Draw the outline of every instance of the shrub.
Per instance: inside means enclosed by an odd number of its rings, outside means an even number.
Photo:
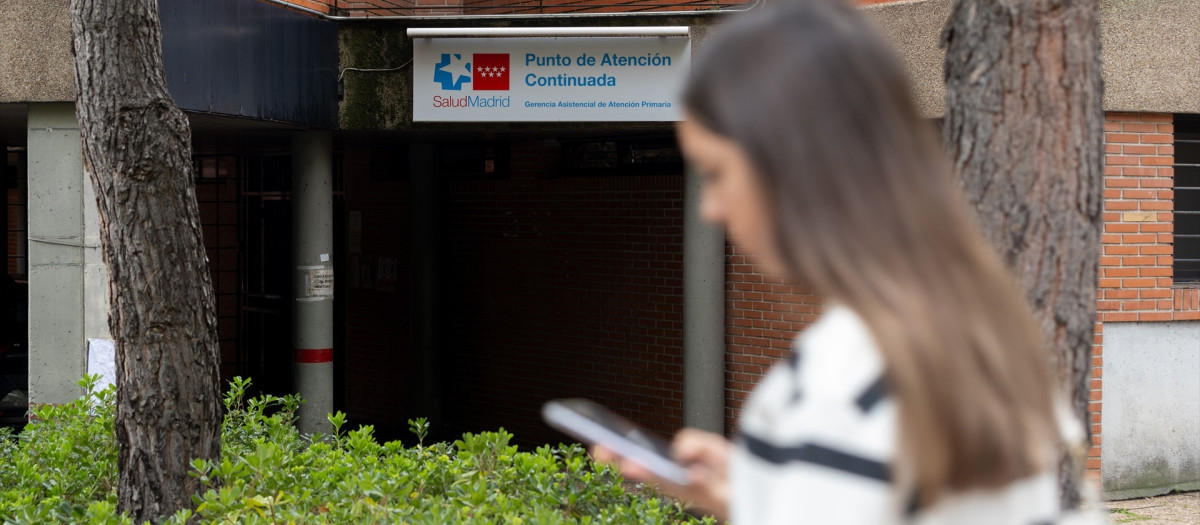
[[[418,437],[418,445],[409,448],[398,442],[377,443],[370,425],[346,432],[344,413],[329,415],[332,432],[326,436],[304,436],[294,427],[295,413],[302,401],[296,396],[244,398],[249,381],[236,377],[225,397],[226,414],[222,426],[222,452],[220,461],[193,460],[192,468],[203,490],[193,497],[197,508],[176,513],[166,523],[400,523],[423,524],[467,523],[558,524],[651,523],[715,523],[711,518],[691,518],[679,505],[652,495],[642,496],[625,492],[619,476],[607,467],[592,463],[579,445],[542,446],[533,451],[521,451],[509,443],[513,436],[503,430],[464,435],[453,443],[424,444],[428,424],[424,419],[410,420],[410,428]],[[81,382],[90,395],[70,404],[35,408],[33,421],[17,438],[0,431],[0,518],[4,523],[27,524],[54,522],[130,524],[129,518],[116,513],[117,452],[113,432],[114,390],[95,391],[95,377]]]
[[[45,523],[56,520],[66,522],[94,521],[77,517],[78,510],[91,508],[96,516],[113,514],[116,504],[117,451],[113,422],[115,391],[110,388],[98,392],[95,387],[99,376],[92,376],[79,382],[90,395],[65,405],[43,405],[33,410],[33,420],[17,438],[6,428],[0,428],[0,520],[17,523]]]

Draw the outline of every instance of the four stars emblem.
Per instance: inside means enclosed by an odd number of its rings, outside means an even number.
[[[499,77],[503,75],[506,69],[506,68],[502,66],[500,67],[485,67],[481,68],[481,75],[485,77]]]

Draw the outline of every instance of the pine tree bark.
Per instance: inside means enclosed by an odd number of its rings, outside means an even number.
[[[220,395],[215,307],[194,185],[188,120],[168,95],[163,69],[157,0],[73,0],[71,6],[77,87],[77,114],[81,129],[85,166],[95,190],[100,214],[102,247],[110,281],[110,329],[116,341],[117,385],[116,432],[119,449],[119,507],[139,522],[157,519],[189,506],[198,485],[188,473],[193,458],[217,459],[220,445]]]
[[[1102,210],[1102,88],[1097,0],[956,0],[944,31],[946,94],[944,138],[970,202],[975,207],[983,228],[1017,276],[1043,329],[1058,376],[1080,420],[1087,422],[1088,382],[1094,331]],[[1064,506],[1079,502],[1073,467],[1062,468]]]

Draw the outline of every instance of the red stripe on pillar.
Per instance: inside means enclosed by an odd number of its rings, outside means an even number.
[[[333,361],[333,348],[325,348],[323,349],[294,349],[293,358],[294,362],[299,363],[325,363]]]

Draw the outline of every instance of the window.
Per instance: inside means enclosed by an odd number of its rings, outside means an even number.
[[[1200,285],[1200,115],[1176,115],[1174,129],[1174,266],[1174,283],[1179,284],[1193,284]]]

